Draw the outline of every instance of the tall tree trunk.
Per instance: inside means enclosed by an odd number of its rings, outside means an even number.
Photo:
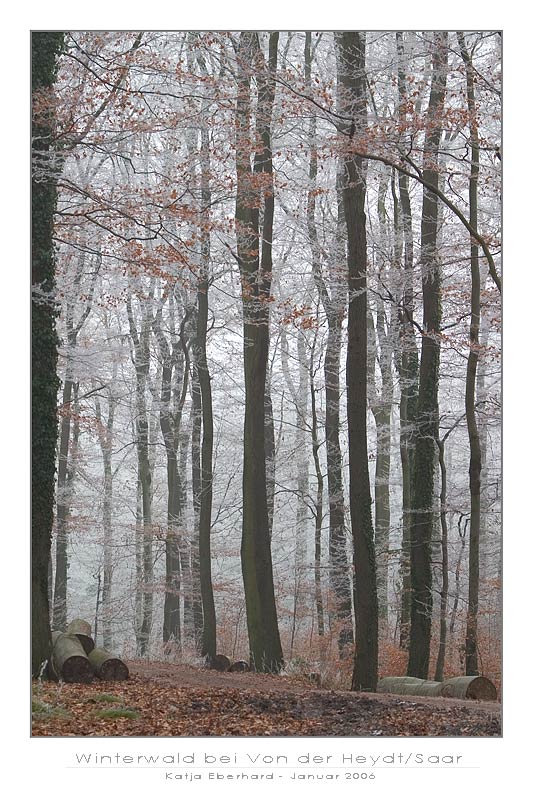
[[[137,474],[136,495],[135,534],[135,620],[134,624],[136,643],[136,655],[142,655],[143,643],[142,634],[143,612],[143,530],[142,507],[142,489],[139,474]]]
[[[140,656],[144,656],[148,653],[153,617],[153,543],[152,520],[152,473],[149,452],[149,426],[146,402],[146,393],[150,364],[150,345],[151,315],[144,302],[141,308],[142,315],[140,332],[136,330],[130,298],[127,299],[127,307],[131,337],[133,342],[135,354],[134,360],[136,377],[136,433],[141,506],[142,536],[142,612],[138,636]]]
[[[71,493],[69,486],[68,475],[70,468],[71,412],[72,395],[75,384],[74,375],[74,360],[78,337],[92,309],[92,298],[102,259],[99,254],[94,266],[90,289],[85,298],[85,307],[78,320],[74,322],[73,298],[67,298],[65,313],[66,338],[65,375],[61,408],[62,414],[60,429],[58,463],[56,520],[56,563],[54,589],[52,625],[53,630],[66,630],[67,622],[68,541],[68,529]],[[76,265],[76,269],[72,282],[73,297],[80,292],[80,285],[85,269],[85,255],[83,251]]]
[[[418,388],[418,354],[413,321],[414,308],[413,295],[413,244],[412,215],[409,188],[409,177],[398,172],[401,223],[404,255],[403,261],[404,277],[399,317],[400,352],[399,365],[400,387],[400,449],[402,472],[402,538],[400,571],[401,581],[400,648],[407,649],[409,641],[411,594],[410,559],[411,539],[411,515],[412,509],[411,494],[414,466],[414,428],[416,415]],[[400,126],[406,124],[406,91],[405,58],[402,32],[397,32],[399,115]]]
[[[216,655],[216,619],[211,572],[211,532],[213,465],[213,419],[211,381],[207,359],[206,341],[208,314],[208,298],[209,276],[208,265],[209,257],[206,249],[202,276],[198,283],[197,301],[198,307],[197,326],[197,342],[199,350],[198,370],[202,404],[201,486],[199,532],[200,581],[203,617],[202,654],[212,656]]]
[[[316,408],[316,391],[314,383],[314,360],[311,356],[309,370],[311,405],[312,435],[312,448],[317,484],[315,507],[314,565],[315,599],[317,614],[317,627],[319,639],[322,643],[325,631],[323,594],[322,589],[322,568],[321,539],[323,516],[323,505],[324,483],[319,454],[318,424]]]
[[[203,624],[203,615],[200,576],[199,540],[201,499],[201,444],[202,422],[202,405],[197,360],[198,340],[196,335],[195,344],[193,348],[194,361],[191,384],[192,406],[191,459],[192,494],[194,525],[194,533],[191,543],[191,567],[193,614],[196,646],[199,651],[201,647]],[[196,313],[196,327],[198,324],[198,318]]]
[[[170,296],[169,308],[171,336],[178,340],[169,344],[162,330],[162,307],[160,306],[153,322],[153,328],[160,350],[162,363],[159,420],[167,457],[167,532],[165,546],[165,596],[163,620],[163,642],[175,642],[180,648],[182,635],[180,613],[180,604],[182,573],[181,535],[180,530],[184,508],[182,471],[178,451],[180,441],[184,406],[188,391],[190,364],[185,327],[191,312],[186,311],[181,322],[179,334],[175,334],[174,307],[174,298]],[[174,407],[171,398],[177,394],[177,400]]]
[[[289,367],[289,346],[285,326],[281,325],[280,334],[282,370],[296,413],[293,450],[295,455],[296,467],[294,478],[296,485],[296,499],[297,503],[296,516],[294,558],[294,591],[293,614],[293,630],[295,630],[304,600],[302,586],[305,582],[305,572],[307,561],[307,544],[309,501],[309,471],[306,441],[308,421],[309,368],[305,347],[305,336],[300,328],[297,334],[297,342],[299,381],[296,387],[292,378]]]
[[[352,604],[352,592],[346,547],[346,533],[344,511],[344,493],[342,471],[342,455],[339,436],[340,380],[339,376],[342,339],[342,325],[346,304],[346,281],[345,254],[340,245],[345,225],[340,172],[337,176],[337,198],[338,214],[336,244],[332,255],[330,289],[328,290],[323,272],[315,218],[316,200],[315,192],[318,166],[316,146],[316,116],[311,114],[309,126],[310,154],[309,169],[309,189],[307,199],[307,222],[312,258],[312,272],[322,306],[326,314],[328,325],[324,371],[326,398],[326,411],[325,428],[328,486],[329,528],[329,577],[333,598],[333,606],[330,611],[331,622],[338,628],[338,648],[341,657],[348,655],[348,646],[353,643]],[[311,88],[311,33],[307,31],[305,42],[305,65],[307,86]]]
[[[378,617],[376,583],[376,572],[367,445],[367,269],[365,200],[366,184],[362,158],[350,154],[350,142],[347,142],[344,160],[345,174],[343,193],[348,241],[348,270],[349,292],[347,371],[347,407],[349,446],[350,506],[354,547],[356,647],[352,689],[375,691],[377,683],[378,651]],[[343,32],[337,35],[339,50],[339,81],[345,93],[344,112],[353,116],[353,129],[363,132],[366,126],[365,65],[365,35],[357,32]]]
[[[469,479],[470,501],[469,576],[468,604],[466,638],[465,669],[467,675],[478,675],[477,640],[479,597],[479,568],[481,513],[481,477],[482,463],[480,439],[476,415],[476,377],[479,355],[480,307],[481,294],[479,260],[479,249],[475,240],[471,238],[470,253],[471,285],[470,347],[467,364],[465,406],[470,449]],[[475,74],[472,62],[472,57],[466,46],[464,34],[458,31],[458,39],[466,71],[467,101],[469,116],[471,159],[469,187],[469,222],[477,231],[478,219],[479,139],[478,134],[475,87]]]
[[[390,534],[390,454],[391,432],[391,404],[386,404],[373,410],[377,433],[375,473],[375,538],[376,560],[376,580],[378,604],[378,615],[380,628],[384,636],[388,633],[388,622],[389,544]]]
[[[202,654],[212,657],[216,654],[216,616],[212,582],[211,563],[211,538],[213,483],[213,458],[214,436],[213,411],[211,379],[207,357],[207,330],[208,324],[210,273],[210,256],[209,210],[211,205],[209,133],[206,127],[202,127],[201,132],[202,203],[206,221],[202,238],[202,265],[197,286],[197,325],[198,373],[201,394],[202,414],[201,479],[199,530],[200,583],[203,615]]]
[[[424,331],[421,351],[412,501],[411,556],[411,623],[407,675],[428,679],[431,636],[432,606],[431,546],[433,525],[435,443],[438,438],[438,396],[440,349],[440,272],[437,249],[438,217],[438,202],[435,194],[424,186],[421,231],[421,255]],[[431,186],[438,187],[438,155],[442,129],[442,112],[445,95],[447,71],[447,33],[435,33],[432,60],[432,81],[427,117],[427,125],[424,149],[424,180]]]
[[[275,436],[273,410],[270,382],[271,379],[270,370],[268,370],[265,385],[265,457],[266,461],[267,501],[269,524],[270,538],[272,538],[275,504],[275,460],[276,456],[275,447]]]
[[[38,110],[42,98],[52,91],[56,77],[57,59],[63,44],[63,34],[59,32],[31,32],[32,58],[32,96],[36,104],[32,119],[32,142],[33,152],[32,175],[32,400],[32,601],[31,621],[32,627],[32,675],[38,676],[50,655],[51,641],[48,595],[48,570],[50,557],[55,483],[55,463],[57,436],[57,350],[56,313],[53,297],[55,285],[55,258],[53,240],[53,220],[56,207],[58,168],[54,164],[53,144],[55,125],[52,102],[45,112]]]
[[[113,497],[113,482],[112,457],[114,422],[117,398],[113,391],[113,386],[116,379],[117,369],[116,363],[114,363],[112,381],[108,391],[108,411],[107,420],[104,420],[98,395],[96,395],[96,416],[99,423],[99,438],[103,461],[104,475],[103,517],[104,549],[103,582],[101,599],[103,630],[103,644],[105,650],[113,651],[112,620],[113,557],[113,528],[112,519]]]
[[[385,637],[388,630],[389,543],[390,537],[390,476],[391,420],[393,392],[392,369],[392,339],[388,324],[383,300],[377,292],[376,298],[376,325],[374,330],[373,316],[369,311],[369,326],[372,330],[373,358],[369,358],[369,385],[371,393],[370,403],[376,426],[376,454],[374,487],[375,513],[376,585],[377,585],[378,615],[380,634]],[[385,201],[388,182],[388,171],[383,169],[380,179],[378,193],[378,213],[381,250],[385,253],[388,249],[389,239],[386,221]],[[379,393],[376,386],[375,369],[376,363],[381,376],[381,387]],[[385,264],[380,269],[380,281],[385,282]]]
[[[179,483],[180,501],[180,528],[178,532],[178,544],[181,574],[181,588],[180,595],[183,599],[182,605],[183,611],[182,640],[195,641],[194,604],[192,570],[192,544],[188,532],[183,533],[188,505],[188,494],[187,469],[189,461],[189,449],[191,437],[192,421],[192,416],[190,416],[186,425],[182,424],[179,436],[178,468],[180,477]],[[192,373],[192,360],[189,355],[189,360],[187,368],[190,376]]]
[[[69,336],[66,364],[66,372],[63,386],[62,403],[62,416],[60,430],[57,489],[56,526],[55,572],[53,610],[52,619],[52,629],[65,632],[67,625],[67,587],[68,565],[68,526],[69,504],[67,496],[67,475],[70,440],[70,432],[72,391],[74,384],[72,377],[72,348],[74,344]]]
[[[258,35],[252,32],[240,33],[238,52],[236,131],[237,197],[236,205],[237,251],[242,287],[244,339],[245,406],[243,485],[243,527],[241,553],[251,660],[256,670],[278,672],[283,662],[274,593],[266,484],[265,423],[265,388],[268,358],[269,334],[269,304],[272,269],[272,244],[274,197],[270,125],[275,88],[273,77],[276,72],[278,33],[269,34],[269,65],[262,64]],[[250,162],[251,64],[258,66],[257,126],[262,145],[262,152],[256,152],[253,173]],[[257,174],[265,175],[263,199],[257,185]],[[261,238],[259,230],[259,209],[263,204],[263,228]]]

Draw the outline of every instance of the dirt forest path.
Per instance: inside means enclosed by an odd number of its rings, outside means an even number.
[[[317,688],[288,676],[273,676],[250,673],[222,673],[211,670],[167,663],[133,661],[129,662],[130,680],[121,683],[63,684],[59,690],[56,684],[35,685],[34,694],[41,710],[33,715],[33,736],[46,736],[290,736],[355,737],[360,736],[442,736],[447,737],[500,736],[500,703],[334,691]]]

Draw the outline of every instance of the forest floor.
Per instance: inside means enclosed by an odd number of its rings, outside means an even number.
[[[304,680],[292,677],[263,675],[252,673],[222,673],[200,668],[166,663],[130,661],[130,680],[119,683],[95,682],[89,685],[75,684],[34,683],[33,692],[32,735],[37,736],[195,737],[200,736],[291,736],[350,737],[391,736],[493,737],[500,735],[500,703],[337,691],[316,688]]]

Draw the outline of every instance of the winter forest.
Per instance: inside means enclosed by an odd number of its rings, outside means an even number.
[[[500,389],[501,35],[491,31],[71,32],[32,33],[32,609],[33,675],[41,674],[53,631],[64,631],[73,617],[90,621],[96,644],[127,659],[201,666],[221,653],[262,673],[320,675],[323,686],[375,692],[379,678],[393,674],[440,681],[451,675],[482,675],[501,685]]]

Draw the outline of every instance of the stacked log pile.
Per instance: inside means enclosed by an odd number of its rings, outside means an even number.
[[[91,635],[91,625],[83,620],[77,619],[68,624],[66,632],[56,631],[52,632],[52,651],[49,663],[49,677],[55,680],[62,680],[67,683],[91,683],[95,677],[105,681],[117,681],[128,680],[129,672],[127,665],[118,657],[101,648],[96,648],[95,643]]]
[[[246,672],[250,671],[249,665],[245,660],[240,660],[232,663],[228,657],[222,654],[217,654],[213,657],[206,656],[205,665],[208,669],[212,669],[223,672]]]
[[[378,682],[377,689],[378,693],[387,693],[407,695],[442,697],[463,699],[486,700],[497,700],[497,692],[493,683],[487,678],[480,676],[460,676],[447,679],[441,682],[430,681],[413,677],[399,677],[384,677]]]

